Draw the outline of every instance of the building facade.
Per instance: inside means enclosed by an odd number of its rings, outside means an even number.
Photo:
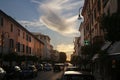
[[[83,9],[82,14],[84,17],[84,23],[83,21],[84,29],[84,40],[87,40],[91,42],[92,44],[96,39],[103,38],[104,34],[103,35],[103,31],[104,30],[100,29],[100,25],[99,21],[98,21],[102,14],[103,14],[102,1],[103,0],[85,0],[84,6]]]
[[[101,26],[99,20],[101,17],[101,16],[105,14],[106,15],[111,15],[115,13],[120,13],[120,0],[85,0],[82,12],[82,14],[84,18],[84,19],[83,23],[80,24],[84,27],[79,26],[84,29],[79,30],[81,31],[84,30],[84,33],[81,34],[84,34],[84,40],[86,40],[90,41],[90,44],[92,44],[97,41],[101,40],[105,42],[106,42],[104,38],[105,33],[101,28]],[[98,59],[94,61],[96,62],[93,61],[92,67],[93,71],[92,71],[95,76],[97,80],[118,80],[119,76],[120,69],[119,69],[117,65],[114,69],[115,64],[111,62],[114,61],[114,62],[116,61],[111,59],[115,59],[116,59],[115,57],[113,58],[113,54],[114,55],[113,53],[110,59],[110,57],[106,57],[102,60]],[[98,58],[98,55],[95,55],[94,58]],[[116,64],[118,65],[120,64]],[[114,71],[115,70],[117,71]]]
[[[43,54],[44,43],[40,40],[38,39],[26,29],[14,19],[11,17],[7,15],[7,14],[0,10],[0,53],[2,54],[17,53],[19,55],[34,55],[40,57],[41,57],[41,54]]]
[[[79,46],[79,55],[82,56],[81,53],[82,53],[81,48],[81,47],[85,45],[84,42],[84,27],[82,21],[79,28],[80,33]]]
[[[45,60],[50,59],[51,52],[52,48],[50,42],[50,37],[47,35],[46,35],[39,33],[33,33],[37,38],[43,42],[44,42],[45,46],[44,44],[44,53],[42,55],[42,60]]]
[[[80,42],[79,44],[80,37],[75,37],[74,42],[74,46],[75,44],[74,49],[74,53],[73,54],[77,56],[79,55],[79,46]]]

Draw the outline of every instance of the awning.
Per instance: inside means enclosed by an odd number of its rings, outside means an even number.
[[[99,58],[99,54],[95,54],[92,59],[94,62],[95,59]]]
[[[107,51],[109,54],[120,53],[120,41],[115,42],[112,46],[111,44],[111,46]]]
[[[120,55],[120,53],[109,53],[111,54],[107,54],[112,56],[116,55]]]
[[[101,50],[105,50],[106,49],[110,46],[111,42],[107,41],[109,42],[105,42],[105,43],[101,48]]]

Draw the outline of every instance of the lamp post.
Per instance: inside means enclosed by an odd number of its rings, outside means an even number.
[[[82,19],[82,17],[81,12],[80,12],[83,7],[80,7],[79,10],[78,20]]]

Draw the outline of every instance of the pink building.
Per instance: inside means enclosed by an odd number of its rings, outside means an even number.
[[[0,53],[5,54],[11,53],[14,52],[18,54],[19,55],[33,55],[41,57],[41,54],[43,54],[43,50],[44,44],[42,41],[38,39],[31,33],[20,24],[15,20],[11,17],[7,15],[7,14],[0,10]]]

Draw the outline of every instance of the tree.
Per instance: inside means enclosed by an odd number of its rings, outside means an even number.
[[[101,50],[101,48],[104,43],[105,42],[101,41],[97,40],[98,41],[93,42],[92,47],[92,51],[93,55],[97,53]]]
[[[6,61],[11,61],[9,62],[14,61],[15,61],[19,58],[18,57],[17,53],[9,53],[4,55],[3,54],[3,59]]]
[[[53,53],[55,52],[51,53],[50,58],[51,56],[51,61],[56,62],[58,61],[59,56],[57,54],[59,53]]]
[[[91,45],[84,45],[86,46],[82,46],[81,49],[82,52],[80,53],[84,56],[85,56],[93,54]]]
[[[94,55],[100,51],[102,44],[103,46],[103,41],[101,40],[97,40],[92,43],[93,44],[82,46],[81,48],[82,54],[81,52],[82,56],[82,64],[88,64],[91,59],[92,59]]]
[[[67,58],[66,53],[62,52],[60,52],[59,55],[59,62],[65,63],[63,62],[65,62]]]
[[[112,41],[112,42],[119,41],[120,39],[120,14],[119,13],[115,13],[111,15],[103,15],[100,19],[101,28],[104,30],[105,34],[105,40]]]
[[[75,64],[75,56],[72,56],[71,59],[71,63],[74,64]]]
[[[81,57],[77,55],[74,55],[71,59],[71,63],[75,65],[80,65],[82,61]]]

